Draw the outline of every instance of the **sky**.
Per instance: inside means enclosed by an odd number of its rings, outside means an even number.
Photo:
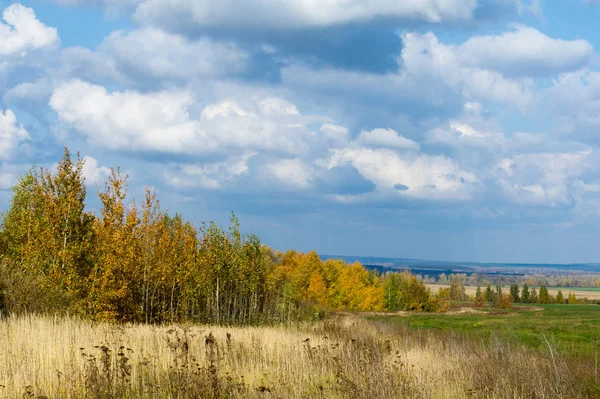
[[[50,168],[60,159],[64,145],[84,156],[89,209],[99,209],[94,194],[116,165],[129,176],[129,195],[141,199],[146,186],[156,190],[162,206],[197,223],[213,220],[225,226],[232,211],[240,218],[242,230],[258,234],[263,243],[277,249],[315,250],[323,254],[418,258],[435,260],[549,263],[600,262],[600,55],[600,1],[584,0],[133,0],[0,0],[0,208],[7,209],[16,179],[33,164]]]

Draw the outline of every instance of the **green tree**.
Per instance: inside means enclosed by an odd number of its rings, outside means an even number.
[[[564,304],[565,302],[563,294],[561,290],[558,290],[556,297],[556,303],[560,304]]]
[[[523,286],[521,293],[521,302],[525,303],[529,303],[530,301],[530,294],[528,285],[525,283]]]
[[[513,302],[518,303],[520,298],[519,297],[519,288],[518,284],[514,283],[515,284],[511,284],[510,289],[510,295],[512,298]]]
[[[490,284],[488,284],[486,288],[485,295],[486,299],[488,303],[492,303],[494,300],[494,292],[493,292]]]
[[[532,288],[530,296],[530,300],[529,303],[539,303],[539,297],[537,292],[535,288]]]
[[[568,304],[574,304],[578,303],[576,296],[574,293],[569,293],[568,298]]]
[[[549,295],[547,287],[544,285],[543,284],[540,288],[539,297],[539,303],[543,304],[547,304],[552,302],[550,295]]]
[[[9,209],[2,217],[2,226],[1,239],[6,257],[19,266],[29,277],[31,281],[36,281],[37,289],[47,294],[53,292],[53,303],[61,307],[78,305],[85,302],[87,278],[91,265],[93,226],[93,216],[85,211],[86,188],[83,173],[84,161],[80,159],[78,153],[76,163],[72,160],[69,150],[65,147],[63,157],[56,167],[55,173],[43,168],[38,170],[33,168],[20,178],[13,190],[13,195]]]
[[[451,282],[450,287],[450,299],[454,301],[462,301],[467,300],[466,291],[464,285],[464,278],[458,275],[454,275]]]
[[[474,302],[475,306],[482,307],[485,301],[485,299],[484,294],[483,294],[480,286],[478,286],[475,293]]]

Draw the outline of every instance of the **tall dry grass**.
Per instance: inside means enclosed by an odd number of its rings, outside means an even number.
[[[554,353],[545,355],[497,341],[487,343],[375,324],[353,316],[346,316],[318,324],[290,327],[242,327],[121,325],[99,324],[74,318],[43,316],[22,316],[0,319],[0,397],[7,398],[281,398],[445,398],[486,397],[527,398],[586,397],[592,394],[576,367]]]

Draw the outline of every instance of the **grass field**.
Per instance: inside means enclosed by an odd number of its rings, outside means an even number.
[[[566,299],[569,293],[574,293],[577,298],[586,298],[592,300],[600,300],[600,287],[548,287],[549,294],[555,296],[560,289]],[[425,284],[434,294],[440,288],[449,288],[449,285],[437,284]],[[468,295],[474,295],[476,292],[477,286],[465,286],[465,290]],[[529,287],[530,289],[535,288],[538,293],[540,287],[534,286],[536,287]],[[504,291],[508,291],[509,287],[503,287]],[[480,288],[485,289],[485,287],[483,286]]]
[[[461,330],[467,331],[481,319],[486,327],[493,321],[520,317],[517,310],[516,316],[478,315],[438,315],[430,317],[415,315],[401,319],[390,317],[381,322],[365,320],[364,315],[348,314],[334,316],[333,320],[305,325],[265,327],[227,327],[221,326],[104,324],[66,317],[23,316],[0,319],[0,398],[81,398],[104,399],[127,398],[350,398],[529,398],[586,398],[598,393],[590,363],[533,350],[499,340],[468,340],[458,336],[428,329],[415,330],[407,326],[449,329],[462,325]],[[559,314],[547,307],[540,321],[556,320]],[[582,309],[580,314],[591,317],[588,309]]]
[[[527,305],[515,304],[512,310],[503,310],[492,308],[464,308],[460,311],[447,314],[434,314],[416,313],[400,316],[375,317],[375,319],[388,323],[409,326],[415,329],[449,331],[467,336],[483,338],[497,337],[541,351],[548,351],[548,343],[561,353],[580,358],[594,359],[600,349],[600,305],[559,305],[553,304],[543,305],[539,304]]]

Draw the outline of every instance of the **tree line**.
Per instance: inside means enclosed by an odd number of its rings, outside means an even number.
[[[63,157],[54,170],[33,167],[21,177],[14,188],[9,208],[3,213],[0,234],[0,312],[51,312],[66,311],[95,319],[155,323],[159,322],[190,321],[226,324],[252,324],[289,321],[317,317],[330,310],[374,311],[393,310],[445,311],[449,305],[445,296],[434,295],[414,276],[407,272],[380,275],[366,270],[360,263],[348,264],[340,260],[321,260],[316,253],[278,252],[262,244],[255,234],[241,234],[238,219],[232,214],[229,227],[225,229],[212,222],[196,226],[179,214],[171,214],[161,207],[155,193],[147,189],[142,202],[127,201],[127,176],[123,176],[118,168],[112,170],[103,187],[96,190],[102,207],[97,214],[86,209],[87,191],[83,174],[84,160],[72,157],[66,147]]]
[[[499,284],[494,287],[488,284],[484,291],[479,285],[473,298],[475,304],[481,306],[485,303],[502,307],[510,307],[512,303],[529,303],[550,304],[554,303],[559,304],[572,304],[583,303],[577,299],[575,293],[569,293],[567,298],[564,297],[562,290],[558,290],[555,296],[550,294],[547,287],[543,284],[539,289],[539,293],[533,286],[531,290],[526,282],[521,289],[518,284],[514,283],[510,285],[508,293],[504,292]]]

